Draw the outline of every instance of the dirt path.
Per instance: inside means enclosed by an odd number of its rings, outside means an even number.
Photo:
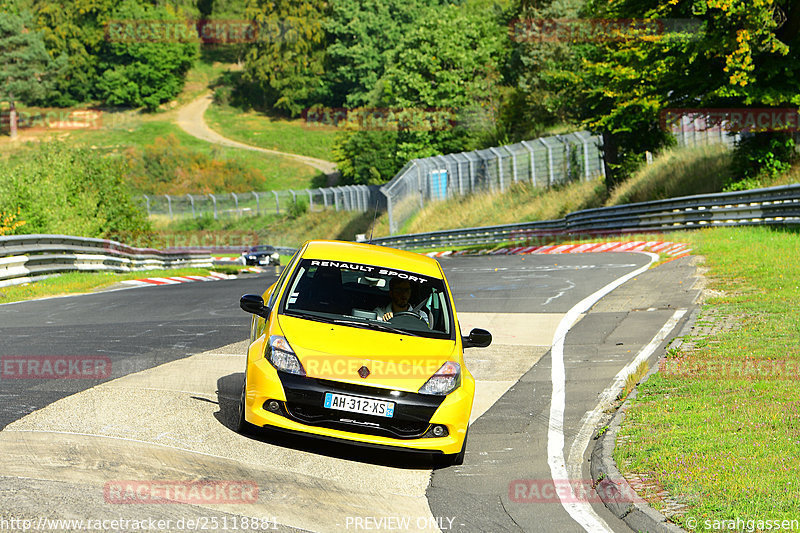
[[[328,175],[334,174],[336,170],[336,163],[311,157],[277,151],[253,146],[229,139],[210,129],[204,120],[204,114],[212,102],[212,95],[208,93],[203,95],[186,105],[178,111],[177,124],[190,135],[208,142],[224,146],[261,152],[291,158],[310,166]]]

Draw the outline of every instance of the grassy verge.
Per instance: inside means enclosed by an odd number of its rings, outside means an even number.
[[[643,480],[646,489],[643,495],[659,510],[666,510],[668,503],[685,506],[671,519],[688,529],[704,529],[705,520],[779,520],[800,518],[800,483],[797,476],[800,466],[800,393],[796,383],[800,362],[800,309],[796,304],[800,296],[800,237],[797,233],[763,228],[714,229],[683,234],[697,253],[704,255],[712,277],[709,286],[715,296],[707,300],[697,325],[711,328],[704,337],[688,340],[680,351],[670,354],[660,372],[643,384],[625,419],[614,455],[623,473]],[[665,500],[657,494],[663,490],[670,495]]]
[[[510,187],[505,192],[483,192],[464,197],[429,203],[401,227],[399,233],[413,233],[540,220],[556,219],[576,210],[602,206],[605,198],[605,190],[601,180],[591,180],[572,183],[549,189],[537,188],[528,183],[520,182]],[[383,216],[377,222],[374,233],[376,237],[389,235],[388,217]]]
[[[265,115],[255,111],[244,111],[228,106],[212,105],[205,114],[206,121],[212,129],[229,138],[258,147],[313,157],[329,161],[333,160],[332,148],[337,130],[337,127],[318,124],[307,124],[303,118],[289,119]]]
[[[643,167],[611,193],[605,205],[616,205],[670,198],[689,195],[720,192],[733,175],[732,162],[732,151],[721,144],[683,148],[677,148],[667,151],[655,158],[653,164]]]
[[[4,303],[39,298],[89,292],[104,288],[124,280],[139,279],[151,277],[168,277],[192,275],[208,275],[210,269],[196,268],[144,271],[140,271],[124,273],[102,272],[70,272],[28,284],[0,288],[0,303]],[[222,267],[211,270],[231,274],[236,273],[239,269],[227,269]]]

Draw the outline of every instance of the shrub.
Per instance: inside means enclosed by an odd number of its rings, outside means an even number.
[[[762,186],[762,182],[772,180],[781,174],[789,170],[792,162],[796,157],[794,140],[790,135],[783,133],[763,132],[752,135],[743,136],[736,146],[734,154],[734,167],[737,172],[737,176],[727,182],[725,190],[729,191],[750,189]]]
[[[106,156],[88,149],[68,147],[62,143],[51,142],[22,150],[17,157],[0,163],[0,212],[15,213],[25,224],[12,224],[10,231],[14,233],[46,233],[65,234],[88,237],[115,238],[119,235],[136,235],[150,232],[150,226],[142,206],[135,202],[123,179],[126,169],[125,161],[117,156]]]

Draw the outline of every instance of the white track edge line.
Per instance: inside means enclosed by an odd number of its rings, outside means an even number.
[[[568,478],[564,453],[564,437],[563,428],[565,405],[565,372],[563,356],[565,338],[571,327],[578,317],[603,297],[624,283],[647,270],[660,257],[656,254],[647,252],[632,252],[646,254],[650,260],[647,264],[615,280],[582,300],[570,309],[560,322],[556,330],[551,350],[552,368],[551,372],[552,390],[547,443],[548,461],[553,481],[558,485]],[[613,531],[588,503],[577,502],[572,486],[568,485],[569,491],[557,491],[563,508],[587,532],[601,531],[613,533]]]
[[[593,410],[586,413],[583,418],[583,424],[572,445],[569,452],[567,467],[570,482],[582,480],[582,469],[584,453],[605,410],[609,408],[618,395],[623,389],[626,379],[637,369],[640,364],[648,359],[674,329],[680,320],[686,313],[688,309],[677,309],[646,346],[641,349],[635,358],[619,371],[614,378],[611,385],[601,393],[599,402]],[[587,484],[580,483],[578,487],[583,487]],[[630,497],[636,497],[632,493]]]

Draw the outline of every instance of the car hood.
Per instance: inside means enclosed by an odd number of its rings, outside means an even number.
[[[306,371],[309,377],[415,392],[447,361],[455,361],[464,364],[457,352],[457,344],[454,340],[424,338],[313,321],[281,315],[279,319],[280,328]],[[364,366],[370,371],[366,377],[359,376],[359,370]]]

